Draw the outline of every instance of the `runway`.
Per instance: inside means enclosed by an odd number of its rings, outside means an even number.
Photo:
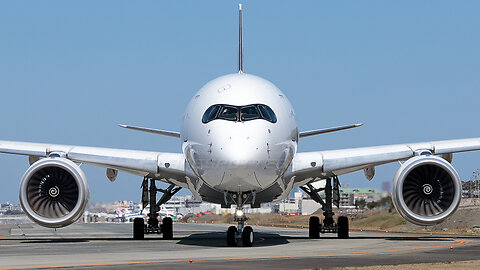
[[[480,259],[480,238],[465,236],[458,237],[423,234],[408,234],[373,232],[351,232],[351,239],[338,239],[331,234],[315,240],[308,238],[308,230],[300,229],[253,226],[256,233],[254,247],[227,247],[225,238],[228,225],[174,223],[174,240],[162,240],[160,235],[146,236],[147,240],[139,241],[131,240],[132,224],[75,224],[58,230],[48,229],[33,224],[9,227],[5,225],[0,225],[0,269],[49,268],[131,269],[131,267],[149,269],[155,268],[170,269],[210,269],[214,268],[243,269],[250,267],[257,269],[297,269],[331,267],[394,264],[455,261]]]

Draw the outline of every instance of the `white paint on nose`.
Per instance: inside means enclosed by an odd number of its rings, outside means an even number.
[[[218,149],[217,147],[218,154],[218,158],[232,165],[241,166],[241,167],[246,166],[250,167],[267,158],[267,154],[266,143],[261,140],[255,140],[254,138],[242,136],[229,136],[224,142],[224,144]]]

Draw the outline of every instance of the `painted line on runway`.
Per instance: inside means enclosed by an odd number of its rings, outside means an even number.
[[[7,237],[11,236],[11,234],[8,234],[4,235],[0,235],[0,238]],[[4,226],[0,227],[0,229],[11,229],[11,227],[7,227]]]
[[[440,245],[409,248],[385,250],[362,251],[354,252],[327,253],[321,254],[286,255],[272,256],[244,257],[221,258],[201,259],[191,259],[195,262],[224,261],[245,260],[275,259],[292,258],[321,257],[328,256],[350,255],[363,254],[370,254],[394,252],[408,251],[430,249],[446,247],[465,245],[471,242],[464,240],[459,240],[452,238],[436,238],[444,240],[454,241],[457,243]],[[186,259],[164,260],[148,261],[126,262],[113,262],[109,263],[87,264],[58,265],[49,265],[14,267],[0,268],[1,269],[24,269],[47,268],[57,268],[80,267],[110,266],[121,265],[142,265],[164,263],[174,263],[183,262],[188,263],[191,258],[184,258]]]

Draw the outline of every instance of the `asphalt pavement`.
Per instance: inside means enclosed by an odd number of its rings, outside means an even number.
[[[132,224],[84,224],[78,223],[58,230],[44,228],[34,224],[14,225],[0,225],[0,269],[64,268],[117,269],[143,268],[148,269],[245,269],[250,267],[257,269],[294,269],[397,264],[431,262],[443,262],[480,259],[480,238],[471,236],[450,236],[423,234],[412,234],[377,232],[351,232],[349,239],[339,239],[332,235],[324,235],[319,239],[308,239],[308,230],[304,229],[254,226],[255,240],[253,247],[228,247],[225,242],[227,225],[174,223],[174,240],[163,240],[160,235],[148,235],[145,240],[132,240]]]

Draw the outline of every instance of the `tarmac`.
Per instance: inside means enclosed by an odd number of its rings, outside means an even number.
[[[129,269],[133,268],[154,269],[242,269],[250,268],[261,269],[302,269],[353,266],[385,265],[430,262],[444,262],[480,259],[480,238],[472,236],[456,236],[421,234],[411,234],[380,232],[350,232],[350,239],[338,239],[333,235],[325,234],[319,239],[309,239],[307,229],[254,226],[255,238],[254,247],[227,247],[225,238],[228,225],[210,224],[174,223],[174,240],[163,240],[160,235],[147,235],[145,240],[132,240],[132,224],[84,224],[78,223],[58,230],[44,228],[34,224],[14,225],[0,225],[0,269],[72,268],[77,269]]]

